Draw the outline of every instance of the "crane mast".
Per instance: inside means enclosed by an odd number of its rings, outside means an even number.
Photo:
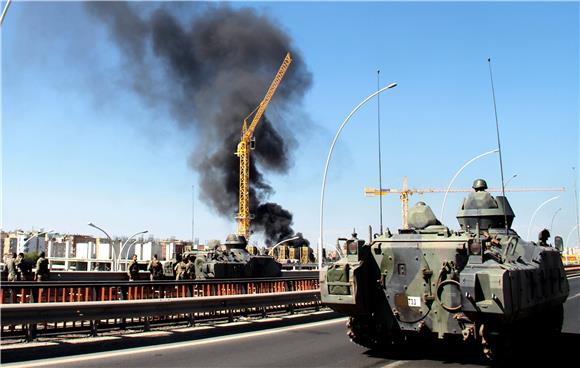
[[[271,99],[275,93],[288,68],[292,61],[290,53],[287,53],[276,75],[263,99],[254,111],[243,120],[240,143],[239,141],[235,154],[239,157],[240,164],[239,193],[239,209],[237,217],[238,227],[238,236],[244,236],[246,240],[249,240],[251,215],[250,214],[250,196],[249,191],[250,179],[249,175],[250,167],[250,155],[251,149],[250,145],[254,131],[266,109]],[[253,113],[253,117],[249,127],[247,120]]]

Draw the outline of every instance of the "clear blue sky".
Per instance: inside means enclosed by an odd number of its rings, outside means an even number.
[[[509,187],[567,187],[566,193],[516,193],[508,195],[516,214],[515,229],[525,237],[532,212],[547,198],[561,196],[540,210],[531,228],[534,240],[542,227],[549,227],[553,214],[560,207],[553,230],[566,238],[575,221],[572,166],[579,165],[579,3],[233,3],[234,8],[253,7],[286,30],[302,53],[314,80],[296,121],[280,121],[295,132],[298,139],[291,173],[266,177],[276,191],[272,198],[294,213],[294,228],[315,243],[318,236],[319,196],[324,161],[334,133],[351,109],[376,89],[376,69],[381,69],[382,86],[395,81],[400,86],[381,95],[383,187],[399,188],[405,175],[413,188],[445,188],[456,170],[472,157],[497,147],[487,57],[492,57],[506,179],[517,173]],[[197,174],[188,167],[188,156],[199,137],[180,129],[167,111],[151,110],[120,84],[119,54],[100,22],[87,15],[80,3],[13,3],[2,27],[2,228],[42,228],[74,233],[97,234],[85,224],[90,220],[116,235],[130,235],[145,228],[158,237],[191,238],[191,186],[197,184]],[[336,237],[348,235],[354,226],[365,237],[368,224],[378,227],[378,199],[363,197],[363,187],[378,186],[377,162],[376,107],[374,100],[358,113],[343,132],[333,158],[327,190],[325,240],[332,245]],[[222,239],[236,228],[234,219],[221,218],[196,199],[196,236],[202,241],[214,238]],[[500,185],[498,159],[496,154],[477,161],[462,173],[454,187],[470,187],[474,178],[484,177],[492,188]],[[400,225],[400,200],[393,196],[384,198],[384,224],[393,230]],[[449,196],[442,221],[453,229],[459,227],[454,217],[462,195]],[[412,196],[411,204],[423,199],[439,214],[443,195]],[[183,5],[183,18],[187,18],[189,4]]]

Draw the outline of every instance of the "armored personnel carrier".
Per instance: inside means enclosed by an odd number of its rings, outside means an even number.
[[[246,250],[246,241],[244,237],[233,234],[228,235],[224,244],[218,244],[212,249],[205,251],[199,251],[185,252],[181,255],[176,260],[168,261],[164,268],[164,273],[166,277],[173,278],[173,268],[176,263],[191,255],[195,256],[195,269],[196,279],[215,278],[246,278],[269,277],[278,277],[282,275],[281,270],[281,264],[277,262],[273,257],[261,255],[253,255]]]
[[[234,234],[227,235],[225,242],[222,247],[217,247],[212,251],[208,252],[205,263],[202,266],[202,271],[207,277],[224,278],[240,278],[271,277],[277,277],[281,276],[281,264],[275,261],[274,257],[250,254],[246,249],[247,243],[244,237]]]
[[[340,246],[345,246],[346,256],[320,271],[322,302],[334,310],[349,315],[348,334],[353,342],[374,349],[387,349],[415,337],[433,338],[460,337],[464,340],[481,344],[485,355],[492,359],[502,357],[516,333],[537,334],[544,340],[561,330],[563,314],[563,304],[569,294],[569,286],[558,250],[523,240],[511,227],[515,215],[506,197],[489,195],[485,180],[477,179],[473,186],[474,191],[464,199],[457,215],[461,230],[452,231],[438,221],[429,207],[421,201],[409,211],[409,228],[369,237],[369,241],[359,240],[354,232],[351,239],[338,239]]]

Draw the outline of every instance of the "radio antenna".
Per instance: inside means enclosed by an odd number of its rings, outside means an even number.
[[[377,95],[377,112],[378,144],[378,154],[379,188],[380,193],[379,198],[380,209],[379,226],[379,234],[382,235],[383,233],[383,213],[382,190],[382,174],[381,151],[381,142],[380,109],[380,97],[381,96]],[[379,86],[380,84],[380,70],[377,70],[377,92],[380,88]]]
[[[494,87],[492,72],[491,62],[491,58],[488,58],[488,62],[490,77],[492,93],[494,109],[495,116],[496,130],[497,141],[499,153],[499,157],[501,180],[502,196],[504,216],[504,223],[506,234],[508,234],[507,214],[505,194],[505,188],[503,168],[502,153],[500,139],[499,125],[497,111],[495,94]]]

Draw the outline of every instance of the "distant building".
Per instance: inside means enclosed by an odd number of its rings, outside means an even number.
[[[14,253],[46,252],[51,268],[55,270],[75,270],[80,271],[111,270],[119,259],[120,270],[124,270],[128,260],[135,253],[139,262],[143,264],[151,259],[156,254],[159,260],[164,261],[174,259],[176,254],[191,251],[194,247],[191,241],[183,241],[172,238],[165,240],[157,240],[152,237],[146,240],[142,239],[132,239],[126,244],[125,249],[121,249],[127,238],[117,238],[112,241],[107,238],[99,238],[92,236],[80,234],[62,234],[51,232],[47,234],[41,231],[0,231],[0,247],[4,256]],[[203,249],[203,245],[198,245],[198,249]]]
[[[27,232],[19,230],[9,232],[1,232],[2,254],[5,255],[15,253],[29,253],[34,252],[39,253],[46,250],[47,244],[47,233],[40,231],[29,231]]]

